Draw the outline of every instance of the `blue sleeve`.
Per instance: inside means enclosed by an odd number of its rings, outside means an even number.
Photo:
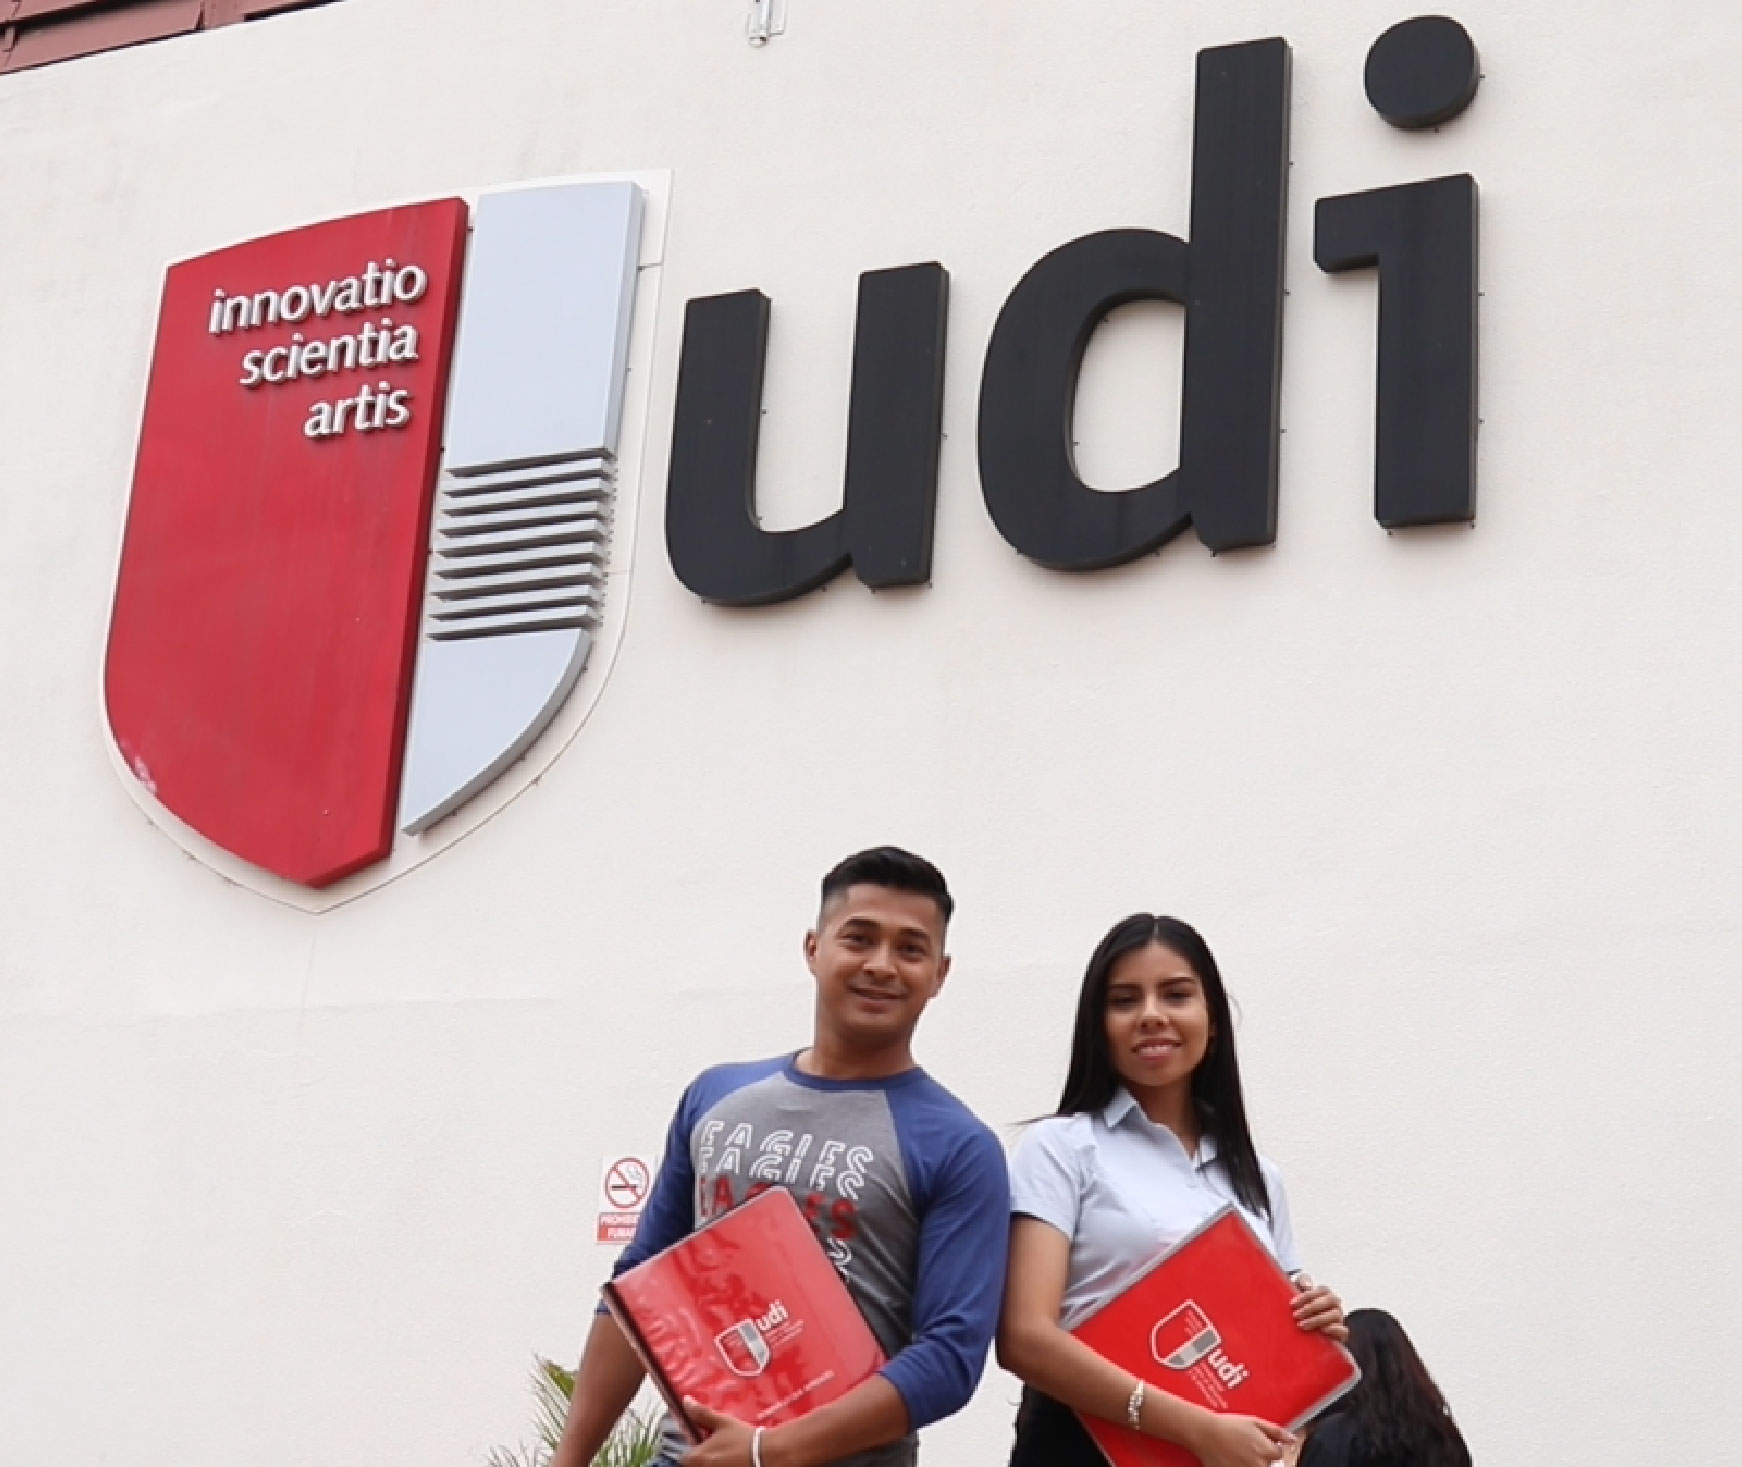
[[[989,1130],[972,1120],[954,1127],[953,1146],[928,1166],[921,1156],[918,1173],[925,1178],[912,1311],[912,1342],[887,1364],[882,1372],[903,1398],[914,1430],[946,1417],[966,1406],[980,1380],[998,1320],[1004,1283],[1009,1229],[1009,1188],[1003,1150]]]
[[[705,1115],[725,1096],[780,1069],[784,1057],[715,1067],[703,1072],[685,1089],[670,1125],[656,1177],[634,1237],[613,1265],[612,1278],[687,1237],[695,1228],[695,1179],[691,1147],[692,1134]]]
[[[612,1278],[686,1237],[694,1228],[694,1173],[689,1139],[698,1113],[697,1093],[703,1081],[698,1080],[685,1090],[669,1127],[658,1171],[632,1241],[624,1249],[613,1266]]]

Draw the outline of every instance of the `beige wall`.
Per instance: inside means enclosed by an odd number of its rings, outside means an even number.
[[[691,4],[351,0],[298,15],[0,79],[0,758],[8,775],[0,891],[0,1461],[462,1467],[524,1431],[529,1352],[572,1353],[609,1254],[588,1241],[601,1156],[656,1145],[679,1085],[703,1063],[801,1043],[809,1009],[798,946],[820,870],[851,847],[893,838],[935,856],[960,892],[956,977],[922,1034],[927,1064],[996,1123],[1034,1114],[1055,1096],[1076,974],[1102,928],[1134,907],[1172,909],[1203,927],[1235,988],[1259,1143],[1285,1167],[1306,1257],[1353,1301],[1390,1306],[1416,1332],[1485,1465],[1721,1458],[1742,1350],[1729,1223],[1742,1205],[1734,1064],[1742,500],[1737,491],[1742,19],[1732,5],[1462,4],[1488,74],[1472,111],[1435,135],[1393,133],[1362,99],[1365,47],[1404,11],[1378,4],[791,3],[788,35],[749,49],[742,0]],[[575,711],[465,840],[321,915],[223,878],[151,824],[111,766],[98,693],[107,612],[163,266],[172,259],[336,213],[549,175],[669,169],[672,184],[656,317],[643,318],[641,493],[614,565],[614,656],[589,669]],[[1296,56],[1281,531],[1274,549],[1212,558],[1187,535],[1156,558],[1089,578],[1043,573],[1005,547],[981,507],[972,447],[979,364],[998,304],[1034,258],[1070,237],[1122,223],[1185,231],[1194,51],[1280,32]],[[759,613],[704,607],[668,571],[660,515],[683,301],[755,284],[775,301],[761,492],[769,524],[803,524],[838,500],[854,280],[861,270],[937,258],[952,271],[951,343],[934,586],[875,597],[853,582]],[[1311,202],[1326,194],[1464,170],[1483,188],[1482,484],[1479,526],[1387,536],[1370,518],[1373,285],[1311,266]],[[1178,322],[1138,309],[1097,338],[1078,419],[1090,472],[1117,485],[1170,463]],[[933,1466],[1001,1463],[1014,1389],[993,1373],[968,1414],[929,1433]]]

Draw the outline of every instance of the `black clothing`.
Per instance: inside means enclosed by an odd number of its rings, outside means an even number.
[[[1016,1420],[1016,1437],[1008,1467],[1106,1467],[1106,1460],[1075,1412],[1056,1400],[1025,1386]]]
[[[1353,1467],[1356,1460],[1357,1434],[1347,1416],[1341,1413],[1333,1413],[1323,1418],[1310,1429],[1296,1467]]]
[[[1032,1388],[1025,1388],[1016,1420],[1016,1436],[1008,1467],[1106,1467],[1106,1460],[1074,1410]],[[1296,1467],[1471,1467],[1470,1454],[1460,1438],[1427,1454],[1371,1456],[1364,1451],[1359,1430],[1346,1412],[1333,1411],[1311,1426]]]

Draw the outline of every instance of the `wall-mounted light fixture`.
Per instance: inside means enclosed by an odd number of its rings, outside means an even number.
[[[783,34],[786,28],[787,0],[752,0],[747,23],[747,38],[750,45],[759,47],[765,45],[774,36]]]

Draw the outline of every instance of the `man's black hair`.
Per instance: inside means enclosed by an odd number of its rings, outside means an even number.
[[[953,914],[954,904],[943,875],[933,864],[921,857],[898,847],[886,846],[865,850],[846,857],[823,877],[821,887],[821,905],[826,906],[831,898],[856,885],[871,885],[926,896],[936,902],[946,927]]]

